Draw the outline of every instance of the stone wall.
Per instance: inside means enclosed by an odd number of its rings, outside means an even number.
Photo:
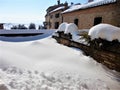
[[[85,55],[90,56],[96,60],[97,62],[101,63],[109,68],[120,72],[120,54],[118,53],[102,50],[98,50],[89,46],[87,46],[83,44],[72,41],[71,40],[61,36],[62,37],[58,37],[54,36],[52,37],[54,38],[58,41],[57,42],[71,47],[75,47],[80,49],[83,50]]]
[[[120,54],[120,42],[118,40],[108,41],[104,39],[99,38],[97,39],[91,40],[89,41],[91,48],[95,48],[94,49],[107,51]]]

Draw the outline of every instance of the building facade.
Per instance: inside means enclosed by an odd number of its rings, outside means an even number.
[[[63,22],[74,23],[78,26],[79,29],[88,29],[95,25],[99,24],[100,23],[105,23],[120,27],[120,0],[100,0],[100,2],[95,1],[91,0],[93,1],[88,0],[91,1],[83,5],[74,5],[70,7],[67,9],[59,11],[53,12],[48,16],[51,17],[50,15],[54,15],[53,16],[57,13],[61,13],[60,14],[59,20],[58,18],[52,18],[52,20],[50,19],[49,18],[50,22],[54,22],[50,24],[52,29],[56,29],[57,27],[54,26],[55,22],[60,22],[58,23],[57,24],[57,25]],[[47,29],[49,29],[48,27]]]
[[[45,19],[44,26],[48,29],[57,29],[58,27],[63,21],[62,13],[60,13],[67,9],[68,5],[68,4],[66,1],[64,4],[59,2],[61,1],[59,0],[58,0],[58,4],[53,6],[50,6],[47,10],[46,9],[47,13],[45,17]]]
[[[103,5],[100,5],[88,8],[76,10],[74,10],[70,12],[66,12],[62,14],[64,22],[73,23],[75,23],[78,27],[80,29],[88,29],[95,25],[96,25],[100,23],[106,23],[120,27],[120,0],[116,0],[116,1],[111,3],[107,3]]]

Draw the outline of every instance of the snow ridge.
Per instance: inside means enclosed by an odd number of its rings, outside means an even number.
[[[61,10],[65,8],[65,6],[60,6],[62,7],[59,7],[50,12],[50,13],[55,12],[59,10]]]

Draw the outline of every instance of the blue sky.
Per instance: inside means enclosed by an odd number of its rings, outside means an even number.
[[[30,22],[37,23],[42,24],[42,23],[45,19],[46,10],[49,6],[57,4],[57,0],[0,0],[0,23],[32,23]],[[71,2],[76,3],[85,3],[89,0],[61,0],[61,3],[64,3],[66,1],[70,4]]]

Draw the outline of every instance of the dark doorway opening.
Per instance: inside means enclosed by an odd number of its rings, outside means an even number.
[[[102,21],[102,17],[98,17],[94,18],[94,25],[100,24]]]
[[[54,17],[59,18],[60,16],[60,14],[58,13],[54,15],[56,16]]]
[[[75,19],[74,21],[74,25],[75,23],[78,27],[78,24],[79,20],[77,19]]]
[[[58,29],[59,25],[59,22],[55,22],[55,29]]]

